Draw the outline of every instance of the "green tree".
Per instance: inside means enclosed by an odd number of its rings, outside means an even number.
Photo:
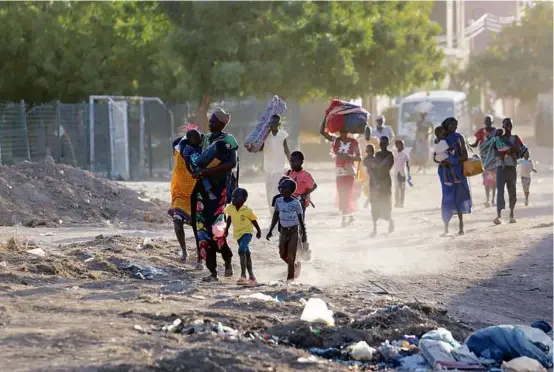
[[[0,99],[9,100],[24,99],[29,102],[44,102],[56,100],[71,102],[82,100],[92,94],[118,94],[125,95],[162,93],[174,77],[159,54],[165,36],[170,26],[165,16],[156,12],[157,3],[112,2],[5,2],[0,5],[0,32],[4,36],[0,42],[0,49],[2,74],[0,78]]]
[[[397,94],[426,83],[434,78],[441,69],[442,55],[433,39],[441,29],[429,19],[432,3],[387,1],[387,2],[202,2],[161,3],[161,7],[176,26],[168,41],[176,57],[184,67],[189,99],[198,100],[197,122],[204,122],[209,104],[215,100],[229,96],[241,97],[252,94],[260,96],[273,93],[295,98],[340,96],[345,98],[358,97],[366,93],[381,94]]]
[[[528,8],[520,23],[512,25],[504,29],[498,34],[484,53],[472,59],[465,74],[468,80],[486,80],[499,97],[519,98],[523,103],[531,103],[535,101],[539,93],[547,92],[552,89],[553,80],[553,2],[536,2],[532,7]]]

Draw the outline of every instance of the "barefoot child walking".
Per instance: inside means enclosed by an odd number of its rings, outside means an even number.
[[[411,184],[411,178],[409,161],[409,157],[408,153],[404,151],[405,146],[404,141],[400,140],[395,140],[395,146],[397,151],[393,153],[394,159],[395,187],[395,207],[400,208],[404,207],[405,194],[406,184],[407,182]]]
[[[280,184],[282,196],[276,199],[275,208],[270,228],[266,238],[267,240],[271,240],[273,230],[279,221],[281,228],[279,240],[279,250],[280,256],[287,264],[288,268],[287,281],[292,281],[299,277],[301,267],[300,262],[296,262],[296,257],[299,233],[300,228],[301,240],[304,244],[307,240],[307,235],[303,217],[303,210],[300,201],[292,196],[296,188],[295,182],[290,179],[285,179]]]
[[[291,153],[290,162],[291,169],[284,174],[296,183],[296,189],[292,196],[300,201],[303,211],[304,223],[306,216],[306,209],[310,204],[313,206],[310,199],[311,193],[317,189],[317,185],[310,173],[303,169],[303,164],[305,159],[303,153],[299,151],[295,151]],[[307,260],[311,259],[311,252],[309,248],[309,243],[307,242],[300,244],[299,258]]]
[[[248,197],[247,190],[240,188],[233,190],[231,204],[226,207],[224,211],[227,216],[227,227],[225,231],[225,238],[227,237],[230,226],[233,225],[233,234],[239,246],[238,252],[240,257],[241,275],[237,283],[238,285],[249,286],[256,286],[257,284],[255,276],[253,272],[251,254],[249,246],[253,236],[253,227],[256,227],[256,238],[260,239],[261,235],[261,230],[257,221],[257,218],[253,211],[245,204]],[[248,270],[249,278],[245,277]]]
[[[525,197],[525,206],[528,206],[529,202],[530,186],[531,182],[531,178],[532,172],[538,172],[534,167],[534,163],[530,158],[529,151],[526,151],[524,155],[523,159],[518,159],[519,171],[520,171],[522,187],[524,191]]]

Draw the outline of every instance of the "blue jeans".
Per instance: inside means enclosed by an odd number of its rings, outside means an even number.
[[[244,255],[242,254],[250,255],[249,245],[253,237],[252,234],[246,234],[242,235],[240,239],[239,238],[237,242],[239,246],[239,250],[238,251],[239,255]]]
[[[217,151],[216,142],[212,144],[202,153],[195,159],[195,164],[199,167],[203,169],[206,167],[215,159]]]

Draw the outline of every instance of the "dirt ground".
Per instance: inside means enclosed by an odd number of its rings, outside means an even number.
[[[30,228],[19,226],[0,228],[0,303],[0,370],[25,371],[332,371],[349,369],[337,363],[300,364],[298,357],[308,357],[307,347],[335,347],[364,339],[375,348],[386,339],[394,340],[406,333],[418,336],[440,325],[450,329],[460,342],[476,327],[493,324],[529,323],[539,318],[552,322],[553,286],[552,150],[531,148],[538,172],[533,178],[530,206],[517,205],[517,224],[492,225],[496,210],[484,207],[484,195],[480,177],[471,178],[474,212],[466,218],[466,235],[441,238],[440,189],[434,169],[427,175],[415,175],[404,209],[394,209],[397,230],[388,236],[384,222],[377,237],[371,239],[369,211],[361,206],[354,225],[341,229],[335,206],[334,176],[330,164],[306,164],[320,185],[313,197],[316,208],[307,210],[308,231],[313,254],[311,262],[305,263],[298,285],[288,286],[271,282],[285,278],[285,265],[279,260],[276,242],[256,241],[252,244],[254,268],[259,281],[272,284],[246,290],[235,285],[236,277],[217,284],[202,284],[200,278],[207,273],[194,271],[192,264],[182,265],[169,220],[156,225],[134,227],[121,224]],[[322,297],[335,313],[336,327],[311,326],[300,321],[303,299]],[[259,214],[261,227],[268,227],[269,219],[261,177],[242,181],[250,194],[249,205]],[[179,318],[184,333],[197,320],[206,325],[223,325],[238,330],[241,337],[224,337],[208,331],[189,334],[169,333],[163,328]],[[169,202],[169,183],[124,183],[149,198]],[[279,298],[279,303],[240,298],[258,291]],[[407,303],[409,308],[373,313],[379,307]],[[45,258],[26,251],[38,248],[45,250]],[[191,230],[187,230],[187,240],[192,251]],[[524,199],[519,184],[518,197]]]

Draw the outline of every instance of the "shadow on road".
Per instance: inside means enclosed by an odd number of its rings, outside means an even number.
[[[448,305],[458,317],[464,318],[468,317],[478,320],[483,325],[487,325],[503,323],[514,323],[529,324],[534,320],[541,319],[553,324],[553,233],[549,235],[508,265],[499,270],[489,279],[481,281],[467,289],[464,293],[453,298]]]

